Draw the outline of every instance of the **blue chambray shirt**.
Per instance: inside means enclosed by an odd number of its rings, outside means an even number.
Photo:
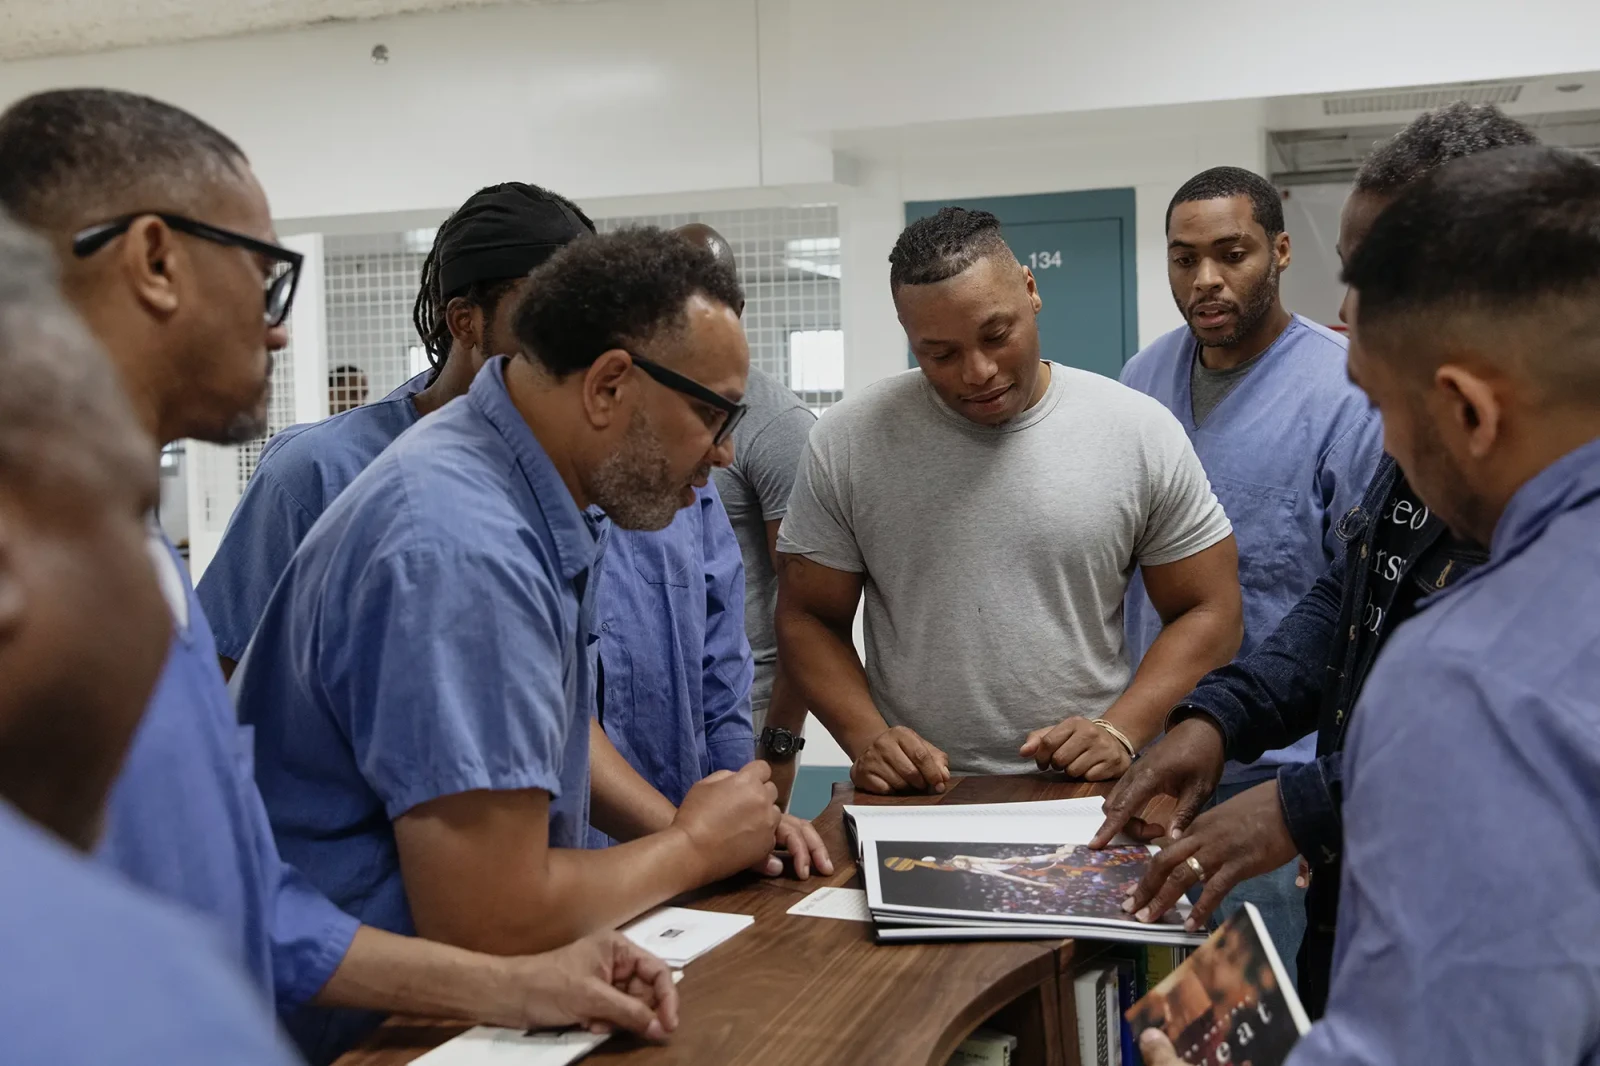
[[[751,713],[753,659],[744,626],[744,567],[740,548],[715,486],[709,482],[666,528],[655,532],[612,528],[599,574],[597,651],[604,664],[603,723],[606,734],[625,759],[662,794],[678,805],[694,783],[717,769],[737,770],[754,758]],[[592,829],[590,846],[606,846],[610,838]]]
[[[466,791],[538,789],[551,794],[550,846],[582,847],[588,822],[588,733],[593,685],[586,643],[593,626],[593,570],[598,556],[597,528],[580,513],[559,474],[506,393],[503,356],[487,364],[469,391],[401,435],[334,501],[305,538],[274,591],[235,677],[241,717],[257,729],[257,779],[283,854],[334,900],[371,925],[400,933],[414,932],[391,821],[421,803]],[[347,1047],[371,1022],[331,1017],[317,1047]],[[301,1018],[296,1029],[305,1041],[312,1019]]]
[[[165,664],[109,800],[98,858],[137,884],[205,916],[214,924],[234,958],[281,1010],[294,1008],[317,994],[343,959],[360,923],[332,903],[281,858],[253,777],[250,732],[240,728],[218,664],[208,623],[171,544],[163,544],[174,580],[180,581],[188,618],[174,618],[175,634]]]
[[[1345,759],[1345,847],[1331,988],[1326,1014],[1290,1055],[1291,1066],[1339,1063],[1459,1066],[1594,1066],[1600,1059],[1600,533],[1600,449],[1600,439],[1569,453],[1518,489],[1496,526],[1487,563],[1435,598],[1399,627],[1379,656],[1356,707]]]
[[[0,801],[0,1049],[0,1059],[9,1064],[85,1066],[120,1063],[172,1066],[290,1066],[296,1058],[279,1036],[260,989],[249,987],[235,961],[219,950],[213,928],[174,907],[158,903],[113,874],[97,869]]]
[[[276,434],[269,442],[231,518],[217,552],[198,583],[197,594],[213,629],[218,653],[236,661],[241,658],[277,582],[293,554],[322,512],[365,467],[405,430],[420,419],[411,397],[426,387],[431,370],[413,377],[383,399],[316,422],[293,425]]]
[[[1221,401],[1198,428],[1194,422],[1190,382],[1196,342],[1186,325],[1167,333],[1129,361],[1120,377],[1123,383],[1158,400],[1181,421],[1228,516],[1237,540],[1245,629],[1239,655],[1246,656],[1269,634],[1343,551],[1334,527],[1340,517],[1359,503],[1382,455],[1382,422],[1347,376],[1347,342],[1343,336],[1296,315],[1242,381]],[[1146,595],[1142,577],[1136,573],[1125,598],[1125,623],[1130,653],[1136,665],[1161,631],[1162,623]],[[1237,783],[1267,779],[1279,765],[1308,762],[1315,756],[1315,737],[1310,735],[1286,750],[1270,751],[1248,767],[1229,763],[1223,781]]]

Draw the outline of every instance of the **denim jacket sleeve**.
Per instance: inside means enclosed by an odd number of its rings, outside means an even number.
[[[1169,718],[1169,725],[1200,713],[1216,721],[1223,735],[1228,759],[1250,763],[1269,750],[1286,747],[1317,728],[1322,691],[1342,605],[1344,560],[1341,554],[1252,654],[1207,674]]]
[[[1338,861],[1342,850],[1342,750],[1336,750],[1307,763],[1285,766],[1279,770],[1278,777],[1280,806],[1289,832],[1300,854],[1316,864],[1330,864]]]

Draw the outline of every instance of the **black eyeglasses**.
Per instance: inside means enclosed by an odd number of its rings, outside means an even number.
[[[79,258],[88,257],[128,230],[137,218],[149,216],[159,218],[172,229],[221,245],[241,248],[266,258],[273,264],[265,281],[265,322],[268,327],[280,326],[287,317],[293,302],[304,258],[301,253],[232,231],[174,214],[159,212],[139,212],[91,226],[75,234],[72,241],[72,252]]]
[[[732,401],[697,382],[630,351],[629,355],[636,366],[664,386],[705,404],[720,413],[720,425],[711,424],[715,431],[712,443],[714,447],[721,444],[728,437],[747,412],[747,405]]]

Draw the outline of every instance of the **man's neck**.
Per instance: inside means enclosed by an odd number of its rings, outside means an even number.
[[[582,510],[591,505],[579,476],[572,447],[576,434],[564,430],[564,415],[570,416],[570,397],[565,390],[551,387],[549,381],[541,380],[542,374],[523,356],[514,356],[506,361],[504,376],[508,394],[514,406],[556,468],[577,507]]]
[[[1278,302],[1247,335],[1243,337],[1234,345],[1226,347],[1201,347],[1199,355],[1201,365],[1207,369],[1220,370],[1233,369],[1259,356],[1271,346],[1289,325],[1293,316]]]
[[[1600,439],[1600,413],[1588,412],[1559,413],[1546,411],[1541,415],[1541,432],[1508,460],[1501,476],[1494,479],[1483,497],[1483,529],[1470,531],[1480,544],[1488,545],[1513,497],[1529,482],[1574,451]]]
[[[469,391],[474,375],[474,364],[468,353],[452,348],[434,381],[425,388],[412,396],[411,400],[419,415],[424,416]]]

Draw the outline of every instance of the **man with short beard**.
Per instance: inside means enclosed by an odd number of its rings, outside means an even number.
[[[1249,655],[1342,553],[1336,519],[1359,503],[1381,455],[1381,424],[1347,376],[1345,338],[1283,308],[1279,281],[1292,255],[1279,193],[1266,179],[1238,167],[1216,167],[1189,179],[1172,198],[1167,215],[1169,283],[1186,324],[1158,339],[1127,363],[1120,380],[1164,404],[1182,423],[1231,522],[1238,542],[1245,626],[1240,655]],[[1306,921],[1292,855],[1278,868],[1237,886],[1224,903],[1224,915],[1248,900],[1260,908],[1281,956],[1297,953]],[[1277,768],[1313,760],[1316,738],[1307,737],[1288,749],[1267,752],[1250,764],[1229,763],[1213,802],[1220,803],[1260,785],[1255,800],[1277,807]],[[1137,578],[1125,601],[1129,648],[1136,660],[1158,635],[1162,622]]]
[[[495,952],[542,950],[618,924],[678,894],[746,868],[768,855],[780,817],[766,763],[713,775],[691,787],[668,826],[612,848],[581,851],[590,821],[589,735],[593,686],[587,642],[594,629],[596,570],[604,520],[584,512],[595,505],[623,529],[661,529],[694,500],[709,467],[729,462],[728,435],[741,414],[749,354],[735,309],[742,298],[736,278],[708,253],[676,235],[647,228],[575,241],[533,272],[513,325],[519,354],[490,359],[467,391],[387,447],[326,510],[283,572],[235,675],[241,717],[256,728],[258,779],[280,847],[329,897],[372,925]]]

